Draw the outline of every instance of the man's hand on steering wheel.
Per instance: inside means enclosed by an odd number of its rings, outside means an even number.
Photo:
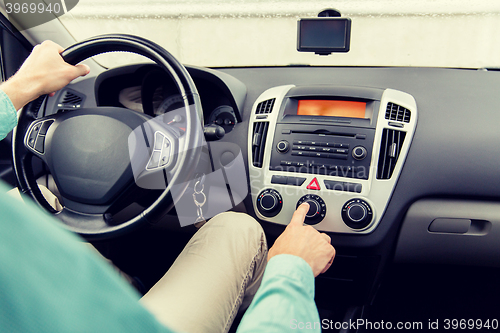
[[[28,103],[45,94],[51,94],[67,85],[73,80],[78,77],[87,75],[91,70],[86,64],[79,64],[75,66],[69,64],[64,61],[60,54],[64,49],[57,44],[51,41],[45,41],[33,48],[32,52],[16,74],[7,81],[1,85],[1,89],[9,96],[16,110],[21,108]]]

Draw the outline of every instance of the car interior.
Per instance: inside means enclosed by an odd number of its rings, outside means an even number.
[[[498,330],[500,302],[500,127],[499,66],[469,67],[460,65],[398,64],[323,65],[292,63],[285,65],[188,65],[166,46],[126,31],[108,31],[80,41],[59,18],[25,30],[14,22],[3,7],[0,17],[1,76],[3,81],[15,73],[35,45],[49,38],[66,48],[62,55],[69,63],[86,62],[92,73],[71,83],[52,97],[42,97],[26,106],[20,113],[18,127],[0,143],[0,178],[59,219],[64,227],[81,235],[122,271],[141,281],[144,292],[153,286],[169,268],[186,243],[205,221],[224,211],[245,212],[262,224],[270,247],[285,228],[297,207],[305,201],[311,206],[304,222],[329,235],[337,253],[330,269],[315,279],[315,298],[324,332],[368,332],[383,329],[407,329],[416,331],[457,329]],[[363,46],[356,39],[360,30],[370,28],[342,9],[342,1],[336,9],[312,10],[316,15],[290,14],[288,28],[297,41],[291,50],[319,60],[346,55]],[[140,60],[107,68],[95,55],[128,51],[142,56]],[[500,10],[488,12],[488,19],[500,23]],[[494,44],[496,36],[478,36],[486,44]],[[392,13],[395,19],[426,14]],[[453,27],[439,31],[440,36],[454,35]],[[355,328],[341,324],[360,320],[365,323]],[[239,314],[230,332],[235,332],[243,314]],[[395,44],[383,51],[394,52],[403,47]],[[49,203],[49,196],[57,198],[58,206]],[[377,16],[369,16],[371,24],[377,25]],[[248,38],[248,42],[259,48],[258,41]],[[458,17],[474,15],[464,10]],[[463,50],[474,49],[474,45],[463,45]],[[368,55],[373,44],[362,51]]]

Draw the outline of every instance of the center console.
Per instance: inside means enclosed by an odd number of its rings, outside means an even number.
[[[343,233],[369,233],[377,227],[389,201],[409,149],[417,122],[417,110],[414,98],[406,93],[390,89],[337,86],[301,86],[288,85],[272,88],[262,93],[253,106],[250,120],[248,149],[251,196],[256,214],[262,220],[285,225],[289,223],[295,209],[305,201],[310,206],[305,222],[323,231]]]

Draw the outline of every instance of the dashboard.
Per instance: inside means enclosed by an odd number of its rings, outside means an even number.
[[[360,304],[371,298],[387,263],[466,264],[499,267],[500,263],[500,172],[499,130],[500,116],[497,89],[500,85],[500,73],[491,71],[427,68],[280,67],[207,69],[187,66],[200,93],[206,125],[215,124],[223,126],[226,133],[221,140],[208,143],[212,171],[229,166],[236,155],[240,159],[238,179],[246,179],[246,185],[235,187],[227,176],[223,181],[229,191],[238,192],[241,200],[231,199],[230,208],[248,213],[260,221],[270,241],[281,233],[298,204],[307,201],[312,208],[305,222],[329,235],[337,250],[334,267],[317,279],[317,288],[321,288],[324,298],[333,297],[349,303]],[[56,109],[61,112],[81,106],[122,106],[153,116],[167,112],[176,107],[176,94],[168,77],[158,73],[156,65],[140,64],[110,70],[71,85],[48,102],[46,110]]]
[[[169,76],[155,65],[133,65],[105,72],[99,76],[96,86],[97,106],[111,106],[124,107],[147,114],[152,117],[160,116],[171,111],[182,107],[182,99]],[[235,125],[241,121],[240,110],[246,94],[246,87],[240,82],[230,76],[207,69],[190,67],[189,71],[199,91],[203,107],[205,124],[215,124],[224,128],[226,134],[231,132]]]

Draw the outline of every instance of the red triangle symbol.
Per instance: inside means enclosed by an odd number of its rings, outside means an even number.
[[[318,182],[316,176],[309,184],[307,187],[307,189],[314,190],[320,190],[320,186]]]

